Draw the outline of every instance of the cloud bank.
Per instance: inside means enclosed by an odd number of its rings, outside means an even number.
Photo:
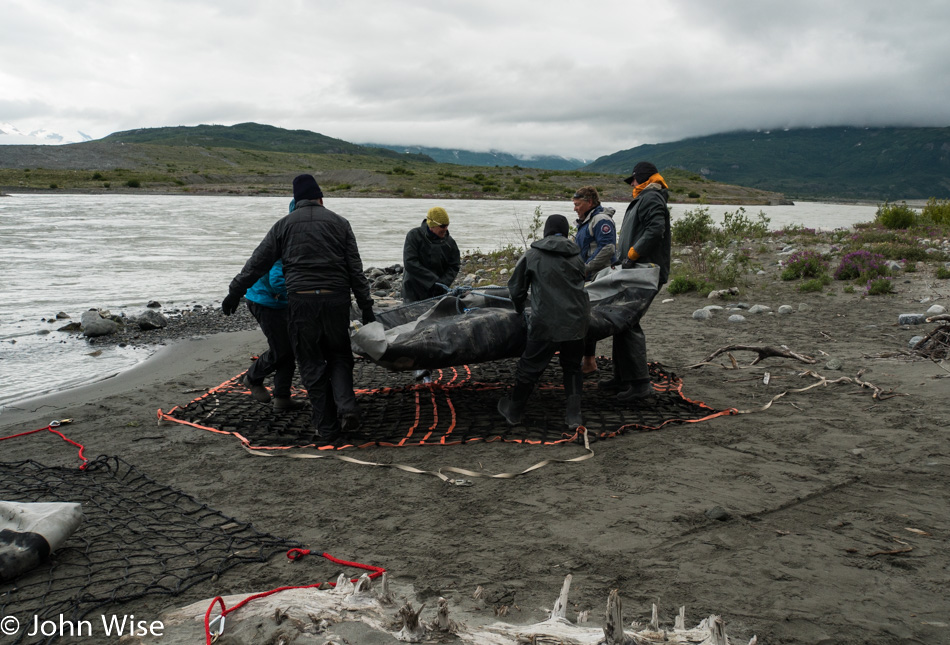
[[[305,129],[347,140],[592,158],[635,146],[739,129],[851,125],[950,126],[950,37],[950,2],[919,0],[907,9],[879,0],[772,2],[673,0],[655,6],[610,0],[588,3],[524,0],[369,2],[361,0],[188,0],[72,0],[13,0],[6,3],[0,33],[0,120],[22,130],[82,131],[96,138],[131,128],[253,121],[293,129]]]

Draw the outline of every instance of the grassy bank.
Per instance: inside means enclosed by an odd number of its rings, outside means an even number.
[[[673,223],[673,244],[671,274],[665,292],[671,295],[692,293],[706,298],[712,291],[731,290],[730,297],[792,289],[801,293],[816,292],[829,295],[883,296],[894,292],[898,282],[912,278],[943,280],[950,279],[950,204],[933,201],[919,213],[902,205],[881,204],[875,221],[852,229],[818,231],[800,226],[789,226],[776,230],[770,228],[768,218],[760,214],[752,218],[740,207],[725,216],[721,226],[715,224],[705,207],[698,206]],[[476,284],[504,284],[525,247],[521,244],[490,253],[470,252],[464,257],[461,276],[477,276]],[[527,230],[525,243],[537,238],[539,226]],[[536,211],[535,224],[542,221],[544,214]]]
[[[214,147],[94,143],[52,147],[36,146],[7,146],[0,161],[0,192],[68,192],[101,193],[280,195],[288,193],[293,177],[302,172],[314,173],[327,196],[462,199],[565,200],[580,186],[595,185],[605,201],[625,201],[631,193],[619,174],[577,171],[556,171],[517,167],[472,167],[421,161],[412,156],[402,159],[350,154],[310,154]],[[783,201],[781,194],[707,181],[697,174],[670,168],[662,171],[671,187],[671,201],[678,203],[770,204]]]

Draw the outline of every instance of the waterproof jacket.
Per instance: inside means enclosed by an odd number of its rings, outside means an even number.
[[[602,205],[598,205],[586,214],[583,220],[578,222],[575,240],[580,249],[581,259],[587,266],[587,278],[591,279],[594,274],[603,269],[616,263],[618,259],[615,253],[617,240],[616,229],[613,219],[615,212],[614,208],[606,208]]]
[[[524,312],[526,301],[530,299],[531,312],[529,320],[528,339],[540,341],[559,342],[581,339],[585,336],[589,323],[589,298],[584,288],[585,270],[578,246],[571,240],[555,234],[534,242],[518,262],[507,284],[516,312]]]
[[[244,295],[250,286],[268,271],[277,260],[282,260],[286,289],[290,293],[318,290],[348,296],[351,289],[361,310],[371,308],[373,303],[368,282],[363,273],[362,262],[352,228],[347,220],[319,204],[317,200],[302,200],[296,204],[296,209],[275,223],[252,254],[241,271],[230,283],[229,290],[231,294]]]
[[[279,259],[272,267],[270,271],[260,278],[245,294],[245,298],[262,306],[274,309],[285,309],[288,305],[287,294],[283,272],[282,263]]]
[[[460,266],[460,253],[456,243],[448,232],[444,238],[440,238],[430,231],[424,218],[421,225],[409,231],[405,239],[403,255],[404,274],[403,281],[403,297],[405,301],[412,302],[443,295],[447,292],[436,283],[450,287],[459,272]]]
[[[665,284],[668,280],[671,258],[671,234],[670,213],[667,205],[668,191],[659,184],[655,183],[646,187],[627,207],[619,234],[618,244],[619,256],[622,260],[628,257],[628,251],[632,246],[639,255],[636,263],[651,263],[660,266],[659,286]]]

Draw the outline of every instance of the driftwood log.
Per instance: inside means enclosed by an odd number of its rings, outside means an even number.
[[[696,364],[688,366],[687,369],[695,368],[712,364],[711,361],[716,357],[724,353],[728,354],[733,367],[726,369],[741,369],[734,357],[732,357],[731,352],[738,351],[749,351],[757,353],[758,357],[749,364],[749,367],[756,365],[767,357],[774,357],[791,358],[807,364],[814,364],[818,361],[813,357],[791,351],[786,347],[742,345],[737,344],[718,349],[700,362]]]
[[[212,620],[214,633],[231,645],[290,642],[337,643],[375,641],[384,633],[403,642],[441,642],[450,637],[466,645],[651,645],[663,643],[669,645],[729,645],[724,623],[717,615],[710,616],[691,629],[685,628],[685,608],[681,608],[672,628],[661,628],[656,606],[649,626],[634,625],[625,630],[620,595],[615,589],[609,593],[604,627],[600,628],[579,625],[567,619],[568,598],[572,577],[568,574],[548,619],[532,625],[515,625],[501,622],[477,625],[449,619],[448,601],[440,597],[435,618],[428,622],[420,619],[424,606],[415,611],[407,599],[394,616],[387,600],[390,591],[374,592],[366,575],[355,585],[341,576],[335,589],[293,588],[257,598],[227,616],[227,621]],[[156,645],[181,645],[205,641],[204,617],[213,600],[208,599],[161,615],[164,635],[123,641]],[[252,594],[222,598],[225,607],[233,607]],[[484,613],[473,612],[465,617],[474,623],[482,619]],[[758,641],[754,636],[748,643],[753,645]]]

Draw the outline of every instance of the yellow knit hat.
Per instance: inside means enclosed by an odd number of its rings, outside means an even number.
[[[434,207],[428,210],[426,221],[429,227],[434,228],[438,226],[449,225],[449,217],[445,209],[441,207]]]

